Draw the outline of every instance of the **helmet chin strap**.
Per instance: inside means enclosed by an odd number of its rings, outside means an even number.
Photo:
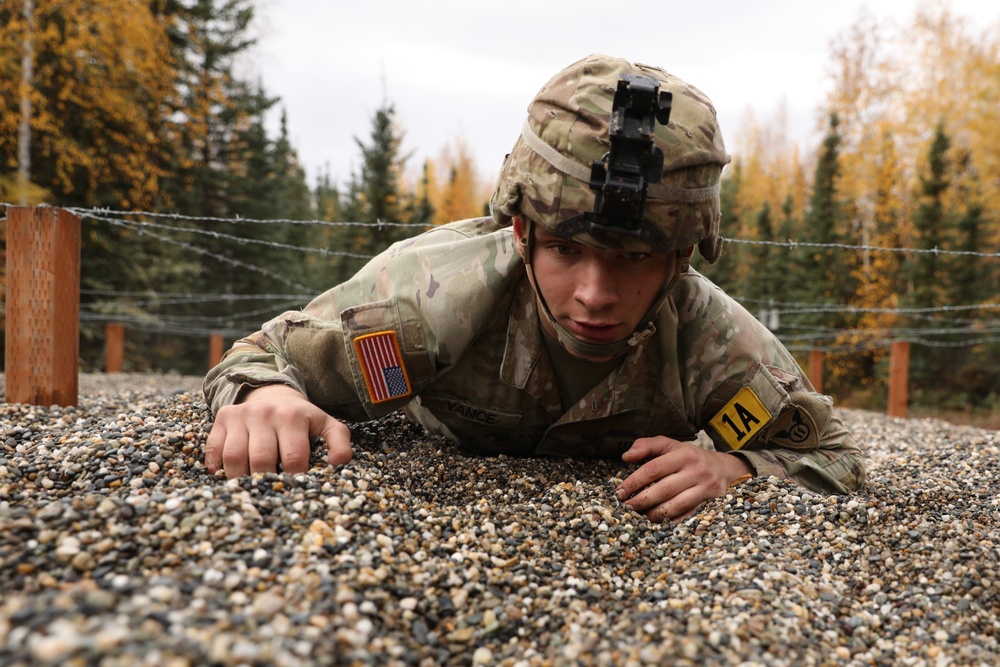
[[[687,257],[679,257],[677,268],[671,278],[663,287],[655,300],[640,322],[645,321],[645,325],[638,328],[628,338],[615,342],[603,344],[588,343],[577,338],[555,320],[537,284],[531,262],[534,236],[534,223],[524,218],[526,234],[520,240],[527,275],[536,295],[543,316],[552,327],[560,344],[576,356],[597,359],[608,359],[623,355],[631,349],[641,344],[657,331],[653,320],[669,294],[671,289],[681,274],[686,271]]]

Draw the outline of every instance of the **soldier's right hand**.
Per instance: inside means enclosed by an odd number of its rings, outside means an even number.
[[[284,385],[267,385],[251,391],[242,402],[221,408],[217,414],[206,444],[205,463],[211,473],[224,469],[226,476],[232,478],[251,473],[275,472],[279,459],[284,472],[293,473],[305,472],[309,469],[310,437],[320,436],[327,442],[330,464],[335,466],[349,462],[352,457],[349,428],[313,404],[299,391]]]

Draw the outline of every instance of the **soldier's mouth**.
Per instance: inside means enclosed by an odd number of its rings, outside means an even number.
[[[575,320],[570,320],[568,328],[573,335],[586,342],[603,343],[615,342],[621,338],[620,332],[620,328],[618,324],[610,324],[587,322],[583,322]]]

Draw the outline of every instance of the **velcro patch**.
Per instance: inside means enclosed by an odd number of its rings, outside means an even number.
[[[805,451],[813,450],[819,447],[819,430],[813,416],[799,405],[793,403],[789,405],[787,409],[779,415],[774,424],[767,434],[768,441],[783,447],[794,450]]]
[[[371,402],[375,404],[398,398],[409,396],[412,390],[402,358],[395,331],[383,331],[356,337],[353,343],[366,384]]]
[[[708,422],[729,446],[733,450],[738,450],[751,440],[772,418],[771,413],[767,410],[754,391],[749,386],[745,386]]]

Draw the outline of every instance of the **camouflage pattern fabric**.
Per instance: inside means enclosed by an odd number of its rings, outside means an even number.
[[[815,491],[845,493],[864,483],[864,455],[832,410],[830,400],[815,393],[793,358],[764,326],[709,281],[692,270],[680,279],[656,317],[657,333],[625,356],[621,364],[565,412],[540,328],[534,293],[515,249],[511,229],[488,217],[445,225],[390,247],[347,282],[318,296],[303,311],[287,312],[265,324],[261,331],[237,342],[206,379],[205,392],[213,411],[238,400],[247,389],[277,382],[292,386],[335,417],[353,421],[373,419],[403,407],[410,417],[476,453],[617,458],[638,437],[661,435],[691,441],[705,428],[722,452],[736,445],[758,474],[788,477]],[[397,342],[408,385],[406,394],[376,403],[356,342],[361,337],[391,332]]]
[[[662,180],[650,185],[643,218],[669,238],[671,250],[682,250],[697,245],[701,254],[711,263],[717,259],[721,250],[719,235],[719,186],[722,169],[730,161],[717,120],[716,111],[708,97],[698,89],[659,68],[597,54],[576,62],[555,75],[540,91],[528,106],[528,120],[521,136],[505,160],[491,204],[491,212],[500,224],[508,224],[514,215],[522,215],[552,231],[560,222],[593,210],[595,195],[589,184],[590,166],[609,150],[609,128],[616,81],[623,72],[653,77],[660,82],[660,90],[673,93],[669,124],[655,124],[654,141],[664,156]],[[600,247],[613,247],[617,242],[629,250],[648,251],[648,245],[605,236],[597,239],[581,233],[573,238]]]

